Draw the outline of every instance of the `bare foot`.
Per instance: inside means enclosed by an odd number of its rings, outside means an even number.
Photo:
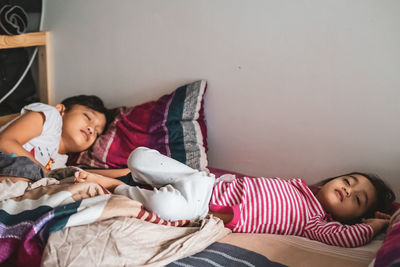
[[[87,171],[78,171],[74,173],[75,179],[75,183],[87,182],[91,182],[96,183],[102,186],[107,189],[112,191],[119,185],[124,184],[121,181],[116,179],[103,176],[98,174],[86,172]]]

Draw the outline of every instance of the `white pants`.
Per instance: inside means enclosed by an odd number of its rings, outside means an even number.
[[[127,196],[142,203],[146,209],[155,213],[163,219],[173,221],[187,219],[194,220],[203,218],[207,215],[209,208],[209,203],[215,181],[215,175],[193,169],[182,163],[161,154],[157,151],[143,147],[139,147],[133,151],[128,159],[128,167],[131,171],[132,177],[136,182],[149,184],[154,187],[153,191],[133,186],[125,185],[118,186],[114,191],[115,194],[119,194]]]

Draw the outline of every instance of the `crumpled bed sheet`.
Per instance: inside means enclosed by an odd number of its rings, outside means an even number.
[[[176,227],[159,225],[127,217],[120,217],[114,219],[103,221],[89,225],[67,228],[52,234],[49,239],[43,255],[42,266],[163,266],[173,261],[196,253],[201,251],[219,239],[230,233],[229,229],[223,227],[222,221],[214,217],[206,218],[199,227]]]
[[[145,266],[161,266],[178,259],[198,252],[217,240],[228,234],[230,230],[224,228],[222,221],[213,217],[209,217],[198,223],[187,221],[167,222],[147,211],[143,210],[143,206],[138,202],[125,197],[111,194],[106,196],[96,184],[79,184],[61,183],[54,179],[44,178],[32,184],[24,182],[13,183],[6,181],[0,182],[0,203],[5,213],[3,228],[0,238],[5,249],[2,253],[8,251],[4,256],[11,255],[18,264],[27,265],[31,264],[38,265],[41,258],[43,266]],[[71,217],[75,216],[72,224],[69,220],[60,231],[49,230],[47,226],[40,221],[48,217],[46,212],[43,216],[32,221],[24,215],[26,212],[34,214],[50,203],[51,207],[58,205],[60,193],[63,197],[60,206],[54,207],[57,214],[65,209],[75,201],[86,203],[84,209],[78,208]],[[103,202],[102,208],[98,208],[99,205],[91,205],[92,194]],[[85,209],[94,210],[98,215],[88,220],[85,214]],[[24,203],[34,203],[33,207],[40,207],[30,211]],[[23,232],[12,232],[16,226],[26,228]],[[49,238],[43,238],[43,229],[50,234]],[[41,242],[47,244],[42,255]],[[30,251],[30,247],[34,248],[34,255]],[[188,227],[173,227],[185,225]],[[31,236],[32,232],[37,237]],[[54,214],[50,208],[50,214]]]

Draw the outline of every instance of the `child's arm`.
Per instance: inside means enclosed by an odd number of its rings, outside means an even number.
[[[92,182],[96,183],[113,192],[116,187],[122,184],[125,184],[121,181],[113,178],[106,177],[101,175],[85,172],[87,171],[78,171],[74,174],[75,178],[75,182],[77,183],[86,182]]]
[[[0,133],[0,151],[9,154],[13,153],[19,156],[24,156],[28,157],[34,161],[39,164],[29,152],[25,150],[22,146],[27,142],[33,138],[41,135],[45,118],[43,113],[31,111],[26,113],[16,120]]]
[[[126,175],[131,171],[127,168],[123,169],[86,169],[85,171],[92,173],[98,174],[109,177],[114,178],[124,176]]]
[[[323,218],[315,217],[309,220],[304,230],[304,236],[308,238],[322,242],[326,244],[343,247],[356,247],[364,245],[370,242],[374,236],[374,229],[368,224],[362,223],[358,224],[350,225],[343,224],[337,221],[327,221]]]

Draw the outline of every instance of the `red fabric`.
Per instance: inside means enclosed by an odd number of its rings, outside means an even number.
[[[132,150],[140,146],[147,145],[149,144],[150,137],[150,133],[148,133],[147,129],[150,124],[151,116],[155,106],[156,102],[152,101],[126,110],[126,112],[121,112],[120,118],[116,123],[116,132],[108,152],[106,160],[110,168],[122,168],[126,167],[126,161]]]

